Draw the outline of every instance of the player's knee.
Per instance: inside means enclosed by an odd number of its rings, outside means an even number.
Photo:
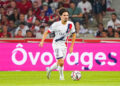
[[[60,64],[61,68],[64,64],[64,62],[60,62],[59,66]]]
[[[62,60],[58,60],[58,64],[59,66],[63,66],[64,64],[64,60],[60,59]]]

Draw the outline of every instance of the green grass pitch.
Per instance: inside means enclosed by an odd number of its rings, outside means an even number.
[[[46,77],[46,72],[44,71],[27,71],[21,72],[23,71],[9,72],[1,71],[0,74],[0,86],[120,86],[120,72],[103,72],[87,71],[88,72],[84,71],[80,72],[82,73],[82,78],[78,81],[73,81],[71,78],[71,71],[66,71],[64,72],[65,78],[65,80],[64,81],[60,81],[59,78],[59,73],[58,71],[54,71],[51,73],[51,77],[49,81]]]

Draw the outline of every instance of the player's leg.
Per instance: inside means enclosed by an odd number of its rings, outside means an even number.
[[[58,63],[59,67],[58,67],[60,75],[60,80],[64,80],[64,72],[63,74],[64,66],[64,60],[66,56],[67,50],[67,48],[65,47],[63,47],[60,52],[62,53],[60,54],[64,57],[60,57],[58,60]]]
[[[53,47],[55,58],[56,56],[57,62],[53,64],[50,68],[47,68],[47,77],[49,80],[51,71],[58,68],[60,74],[60,80],[64,80],[63,68],[64,62],[64,58],[66,54],[66,49],[62,48],[61,50],[61,47]],[[65,55],[64,56],[64,54],[65,54]],[[58,67],[58,66],[59,66],[60,67]]]
[[[64,63],[64,59],[62,58],[60,59],[58,59],[58,66],[59,64],[58,68],[60,75],[60,80],[64,80],[63,67]]]
[[[56,62],[50,67],[48,67],[46,68],[47,72],[47,78],[50,79],[50,75],[51,71],[58,68],[58,63]],[[53,47],[54,53],[54,54],[56,58],[59,57],[59,48],[55,47]]]
[[[58,68],[58,65],[56,61],[51,67],[48,67],[46,68],[47,72],[47,78],[50,79],[50,75],[51,71]]]

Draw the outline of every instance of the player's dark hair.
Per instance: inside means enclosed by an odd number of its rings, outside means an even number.
[[[67,9],[63,8],[61,8],[59,12],[60,17],[64,12],[68,12],[69,13]]]

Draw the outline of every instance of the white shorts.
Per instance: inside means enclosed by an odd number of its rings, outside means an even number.
[[[54,55],[57,60],[62,58],[65,59],[67,51],[67,47],[65,46],[58,46],[54,45],[53,47],[54,53]]]

